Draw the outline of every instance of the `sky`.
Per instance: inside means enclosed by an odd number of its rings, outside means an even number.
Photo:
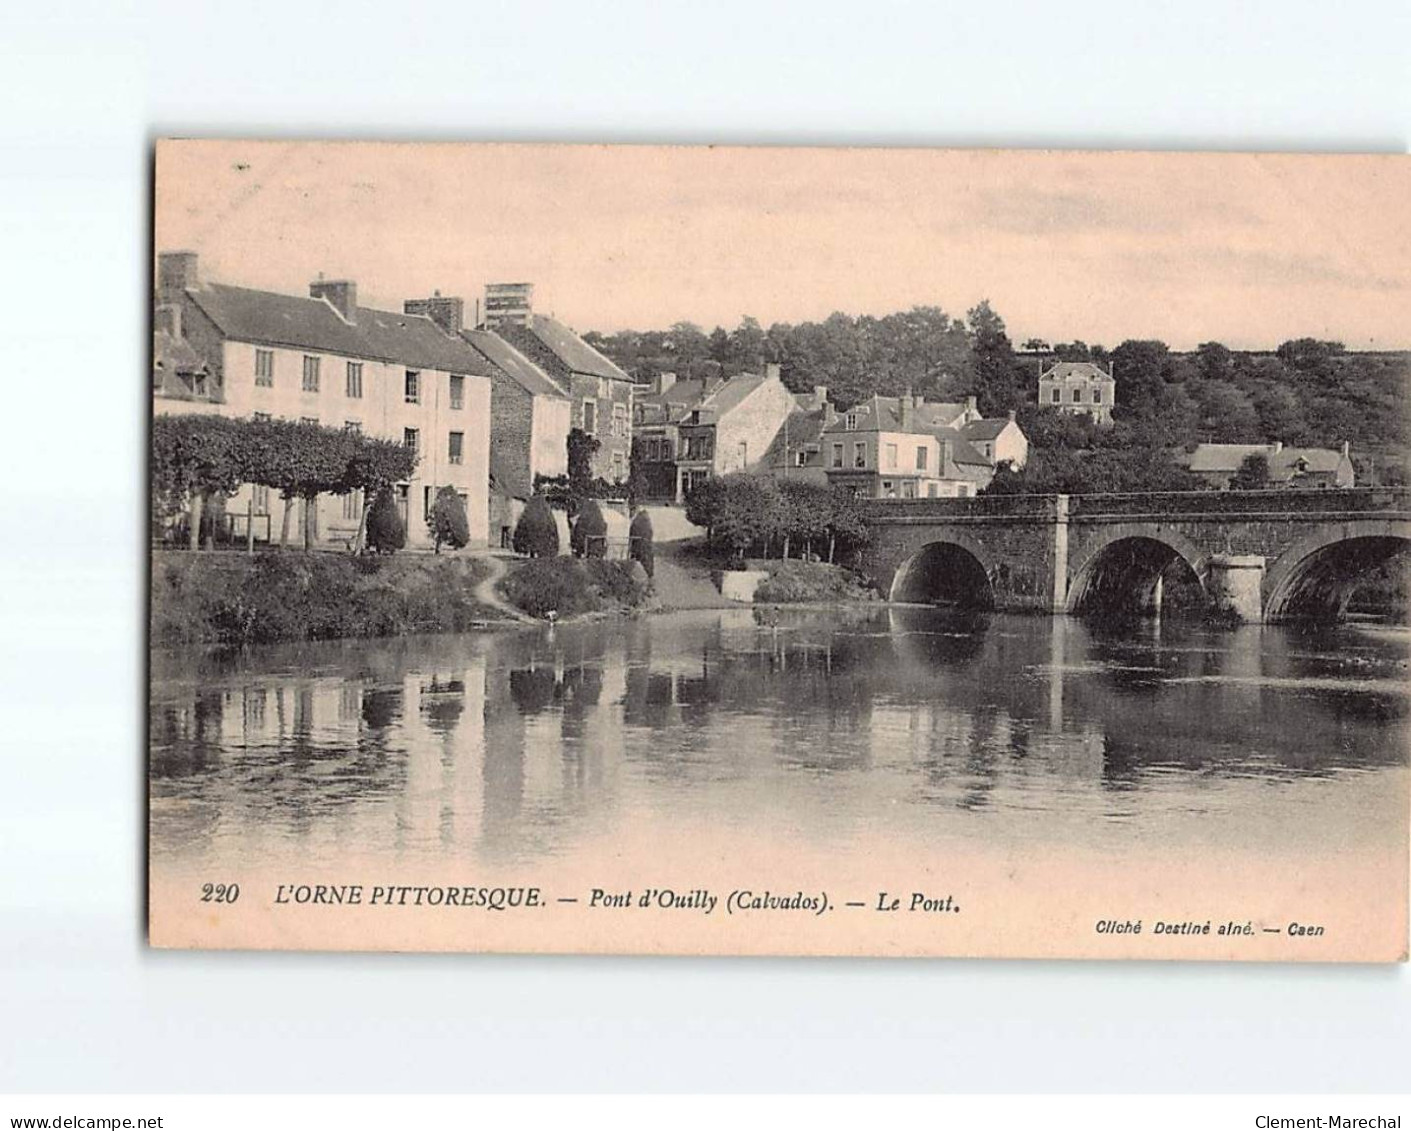
[[[885,149],[502,145],[205,140],[158,143],[155,196],[155,247],[198,251],[205,280],[301,294],[316,277],[355,279],[361,305],[400,310],[402,299],[439,292],[466,298],[468,319],[486,282],[533,281],[536,307],[581,331],[664,328],[677,321],[732,327],[749,314],[764,324],[822,319],[833,311],[880,316],[916,305],[938,305],[955,317],[987,298],[1018,344],[1031,337],[1113,346],[1125,338],[1158,338],[1181,350],[1212,339],[1236,348],[1267,348],[1303,336],[1337,339],[1354,349],[1411,349],[1411,157]]]

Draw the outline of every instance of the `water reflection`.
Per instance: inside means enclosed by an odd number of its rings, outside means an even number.
[[[544,858],[598,836],[633,836],[643,826],[704,818],[748,834],[779,829],[852,848],[888,834],[1124,844],[1134,837],[1296,835],[1314,813],[1322,836],[1353,838],[1375,824],[1366,805],[1393,805],[1405,786],[1407,636],[1345,627],[1304,630],[1253,627],[1230,632],[1153,621],[1100,632],[1078,621],[905,608],[768,615],[739,610],[565,627],[557,631],[272,649],[239,659],[164,653],[154,658],[151,739],[153,851],[195,857],[236,839],[244,856],[297,852],[313,860],[358,852],[493,861]]]

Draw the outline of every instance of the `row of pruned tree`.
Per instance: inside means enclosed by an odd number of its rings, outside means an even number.
[[[853,497],[840,490],[808,482],[783,480],[737,473],[704,481],[686,496],[686,516],[691,522],[706,529],[708,544],[737,562],[749,555],[763,557],[816,557],[833,563],[840,552],[854,552],[867,543],[867,529]]]
[[[243,484],[253,484],[277,491],[285,503],[279,544],[287,545],[294,501],[305,500],[304,549],[310,549],[315,535],[313,501],[321,494],[345,495],[360,490],[364,500],[353,550],[363,549],[374,499],[397,514],[390,490],[392,484],[410,479],[418,459],[413,449],[393,441],[366,437],[360,433],[289,420],[247,420],[201,415],[158,416],[153,420],[151,478],[153,517],[164,520],[189,509],[189,547],[199,549],[202,512],[212,499],[229,497]]]

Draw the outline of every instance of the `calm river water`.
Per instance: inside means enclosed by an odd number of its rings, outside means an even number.
[[[1253,627],[1229,632],[1169,622],[1102,631],[1074,620],[883,608],[825,612],[714,611],[483,635],[268,648],[237,657],[165,652],[154,655],[151,712],[151,841],[154,860],[195,867],[232,856],[246,864],[335,862],[350,851],[403,865],[454,859],[482,866],[546,863],[581,846],[707,823],[723,832],[791,837],[842,853],[891,837],[1010,845],[1017,851],[1066,844],[1117,850],[1146,843],[1288,851],[1394,843],[1405,821],[1410,636],[1401,629],[1348,626],[1319,631]]]

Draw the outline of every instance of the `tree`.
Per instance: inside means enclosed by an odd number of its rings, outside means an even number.
[[[706,529],[707,544],[714,544],[715,528],[724,505],[725,489],[722,480],[712,477],[698,483],[685,494],[685,512],[687,520],[694,525]]]
[[[435,552],[439,554],[441,546],[445,544],[454,549],[461,549],[469,543],[468,522],[464,503],[457,491],[449,485],[440,487],[437,491],[427,523],[433,542]]]
[[[1003,320],[991,307],[986,299],[967,312],[975,376],[975,393],[979,410],[984,417],[997,417],[1019,407],[1021,399],[1017,374],[1017,360]]]
[[[577,490],[581,488],[583,496],[587,496],[587,489],[593,480],[592,463],[593,458],[600,449],[601,443],[598,439],[579,428],[571,428],[567,437],[567,473],[571,489]]]
[[[606,549],[607,522],[598,503],[588,498],[581,507],[571,533],[571,547],[575,556],[587,558],[604,558]]]
[[[528,500],[514,530],[512,542],[514,552],[536,558],[557,556],[560,549],[557,525],[547,499],[542,495],[536,494]]]
[[[200,549],[202,517],[206,501],[213,496],[230,496],[244,479],[244,459],[243,428],[248,422],[192,414],[156,417],[153,422],[151,467],[154,514],[170,516],[189,506],[189,549]]]
[[[1230,482],[1231,489],[1248,490],[1256,490],[1266,488],[1270,480],[1270,469],[1267,455],[1261,452],[1255,452],[1246,456],[1241,462]]]
[[[869,531],[854,497],[836,487],[829,490],[829,498],[825,528],[829,543],[828,562],[833,563],[839,546],[846,550],[855,551],[865,546],[869,538]]]
[[[406,532],[393,491],[389,488],[383,488],[378,493],[368,516],[367,525],[367,540],[369,548],[376,553],[393,553],[405,547]]]
[[[645,509],[640,509],[633,518],[629,530],[630,557],[641,563],[648,577],[654,577],[654,532],[650,516]]]

